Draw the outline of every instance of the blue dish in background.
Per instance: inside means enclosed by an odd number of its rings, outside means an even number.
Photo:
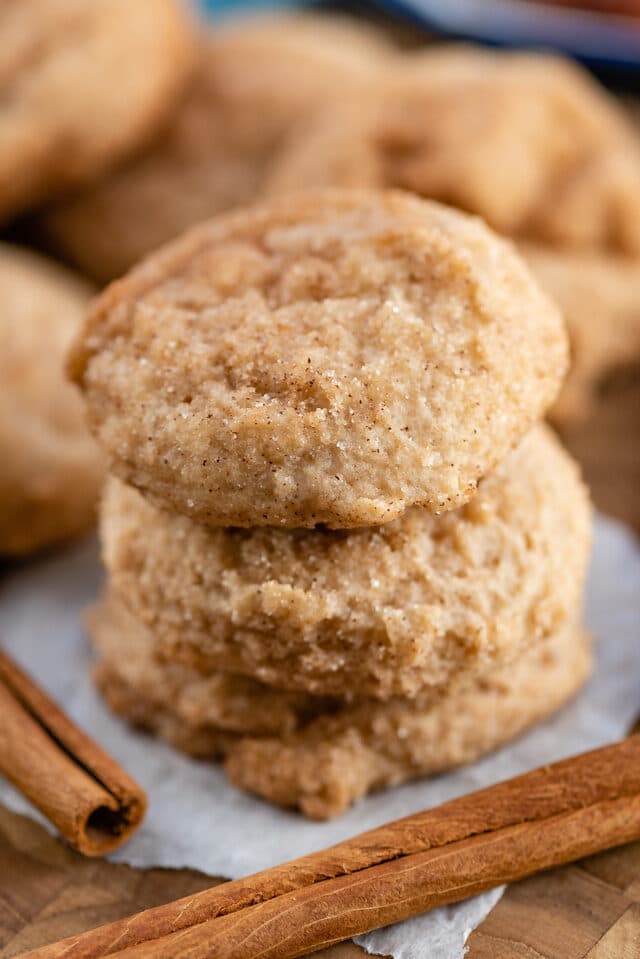
[[[640,18],[599,12],[526,0],[374,0],[370,3],[353,0],[327,3],[266,0],[199,0],[199,5],[214,17],[237,12],[263,11],[267,9],[312,6],[316,8],[339,9],[364,15],[377,7],[400,19],[412,22],[421,28],[450,38],[501,46],[551,50],[567,54],[587,63],[597,71],[623,80],[626,85],[640,85]]]
[[[603,13],[524,0],[387,0],[383,0],[382,5],[435,32],[464,39],[499,45],[551,49],[568,54],[596,66],[621,70],[640,71],[640,19],[628,16]]]
[[[295,7],[305,7],[305,3],[298,0],[197,0],[197,6],[204,10],[206,14],[214,18],[228,16],[235,13],[248,14],[253,10],[257,13],[280,8],[285,9]]]

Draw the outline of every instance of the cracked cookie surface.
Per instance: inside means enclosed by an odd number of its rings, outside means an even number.
[[[552,403],[568,365],[566,332],[559,311],[542,293],[511,245],[465,214],[396,191],[320,191],[281,199],[215,218],[154,254],[96,300],[68,364],[87,399],[90,425],[109,458],[112,471],[159,503],[207,525],[349,528],[387,523],[415,504],[434,511],[456,508],[472,498],[479,480],[493,469]]]

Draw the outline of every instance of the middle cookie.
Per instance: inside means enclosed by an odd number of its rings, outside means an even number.
[[[152,628],[162,655],[205,671],[216,669],[248,675],[280,688],[331,696],[412,696],[425,687],[443,687],[454,677],[515,659],[521,651],[555,633],[576,611],[583,583],[589,547],[589,503],[575,466],[548,429],[539,426],[482,484],[475,498],[465,508],[438,516],[414,508],[392,523],[376,528],[350,531],[254,529],[208,529],[181,516],[160,510],[132,489],[113,479],[107,489],[102,512],[102,542],[112,589],[138,619]]]

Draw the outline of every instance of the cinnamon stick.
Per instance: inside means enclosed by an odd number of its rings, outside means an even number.
[[[287,959],[507,882],[640,837],[640,734],[623,741],[534,771],[429,810],[382,826],[328,849],[237,881],[230,882],[28,953],[23,959],[90,959],[110,955],[116,957],[217,957]]]
[[[143,791],[112,758],[74,724],[50,698],[20,670],[6,654],[0,652],[0,772],[41,811],[73,846],[87,856],[101,856],[121,845],[139,825],[146,809],[146,797]]]
[[[606,835],[605,845],[624,843],[640,835],[640,795],[630,800],[619,800],[565,814],[540,823],[524,823],[367,869],[352,875],[326,881],[152,941],[148,941],[113,954],[120,959],[244,959],[292,959],[436,907],[463,899],[499,885],[589,854],[594,851],[594,837]]]

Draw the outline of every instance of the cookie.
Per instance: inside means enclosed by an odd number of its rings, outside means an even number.
[[[0,218],[5,219],[35,206],[63,190],[89,181],[122,157],[143,144],[167,118],[196,60],[196,45],[184,6],[177,0],[22,0],[1,5],[0,30],[3,40],[0,57],[0,84],[3,92],[0,113]]]
[[[181,516],[157,509],[134,490],[114,479],[106,486],[101,522],[103,554],[113,590],[162,642],[163,655],[209,672],[214,669],[246,674],[278,687],[327,695],[412,696],[424,687],[444,687],[455,675],[472,673],[490,664],[514,659],[521,651],[555,633],[576,605],[582,589],[589,549],[590,506],[575,465],[548,429],[538,426],[481,485],[474,499],[465,508],[436,516],[416,507],[383,527],[349,531],[254,529],[208,529]]]
[[[0,244],[0,292],[3,306],[0,316],[0,528],[0,555],[22,555],[67,539],[84,531],[95,521],[95,509],[102,478],[101,457],[86,428],[82,401],[76,389],[65,381],[62,362],[70,340],[76,334],[90,297],[90,288],[63,269],[29,252]]]
[[[274,194],[318,186],[400,187],[478,214],[501,233],[540,238],[560,245],[593,247],[640,255],[640,145],[624,110],[581,68],[553,57],[446,46],[410,56],[383,75],[366,102],[343,97],[293,137],[276,164],[264,190]]]
[[[598,509],[607,515],[623,522],[640,534],[640,424],[640,364],[613,372],[601,381],[596,401],[587,419],[558,423],[563,441],[580,463]]]
[[[187,669],[159,664],[152,656],[153,637],[120,605],[111,603],[94,612],[92,629],[101,660],[96,673],[97,683],[114,711],[194,756],[223,759],[226,771],[233,783],[282,806],[297,807],[312,819],[325,819],[339,814],[367,792],[469,762],[509,741],[531,725],[554,712],[577,692],[590,673],[589,639],[574,622],[565,623],[548,644],[535,644],[507,669],[458,686],[439,698],[427,692],[412,700],[397,698],[385,703],[361,700],[316,709],[310,696],[300,714],[281,692],[232,676],[203,678]],[[257,728],[250,735],[237,729],[236,715],[242,723],[251,722]],[[131,666],[133,649],[137,668]],[[274,716],[281,720],[274,730]],[[273,712],[266,706],[271,698]]]
[[[560,306],[567,322],[571,345],[572,360],[569,375],[550,413],[551,420],[563,427],[586,420],[594,408],[601,390],[611,377],[640,362],[640,273],[637,262],[630,259],[589,252],[561,252],[528,243],[520,249],[542,287]]]
[[[248,677],[218,671],[202,674],[189,667],[177,664],[166,664],[157,657],[158,637],[130,612],[127,606],[110,587],[109,592],[88,614],[88,626],[100,663],[99,670],[118,676],[130,688],[138,690],[144,699],[152,699],[157,705],[171,703],[174,715],[190,727],[205,726],[227,733],[247,735],[286,735],[323,711],[330,711],[339,704],[339,700],[271,688]]]
[[[215,34],[219,82],[227,100],[232,101],[238,109],[261,111],[278,109],[284,122],[306,116],[311,105],[333,103],[356,81],[352,91],[357,97],[362,95],[363,87],[371,84],[379,71],[394,62],[395,50],[383,32],[362,20],[339,14],[315,14],[307,12],[238,18]]]
[[[245,20],[211,34],[202,51],[200,65],[186,96],[165,132],[144,152],[81,193],[68,198],[40,217],[39,228],[54,249],[102,284],[124,273],[145,255],[196,222],[257,198],[283,145],[304,116],[345,89],[360,88],[390,51],[375,31],[348,18],[292,15]]]
[[[640,149],[637,141],[617,143],[615,141],[587,158],[562,180],[549,189],[546,202],[541,204],[527,231],[532,238],[550,245],[603,252],[637,258],[640,254]]]
[[[479,220],[399,192],[322,191],[282,198],[210,220],[155,254],[97,299],[70,359],[69,370],[86,395],[91,426],[117,475],[164,505],[207,525],[347,528],[387,523],[415,504],[434,511],[456,508],[471,498],[481,477],[490,472],[553,401],[568,364],[566,334],[560,312],[541,292],[511,245],[497,238]]]

